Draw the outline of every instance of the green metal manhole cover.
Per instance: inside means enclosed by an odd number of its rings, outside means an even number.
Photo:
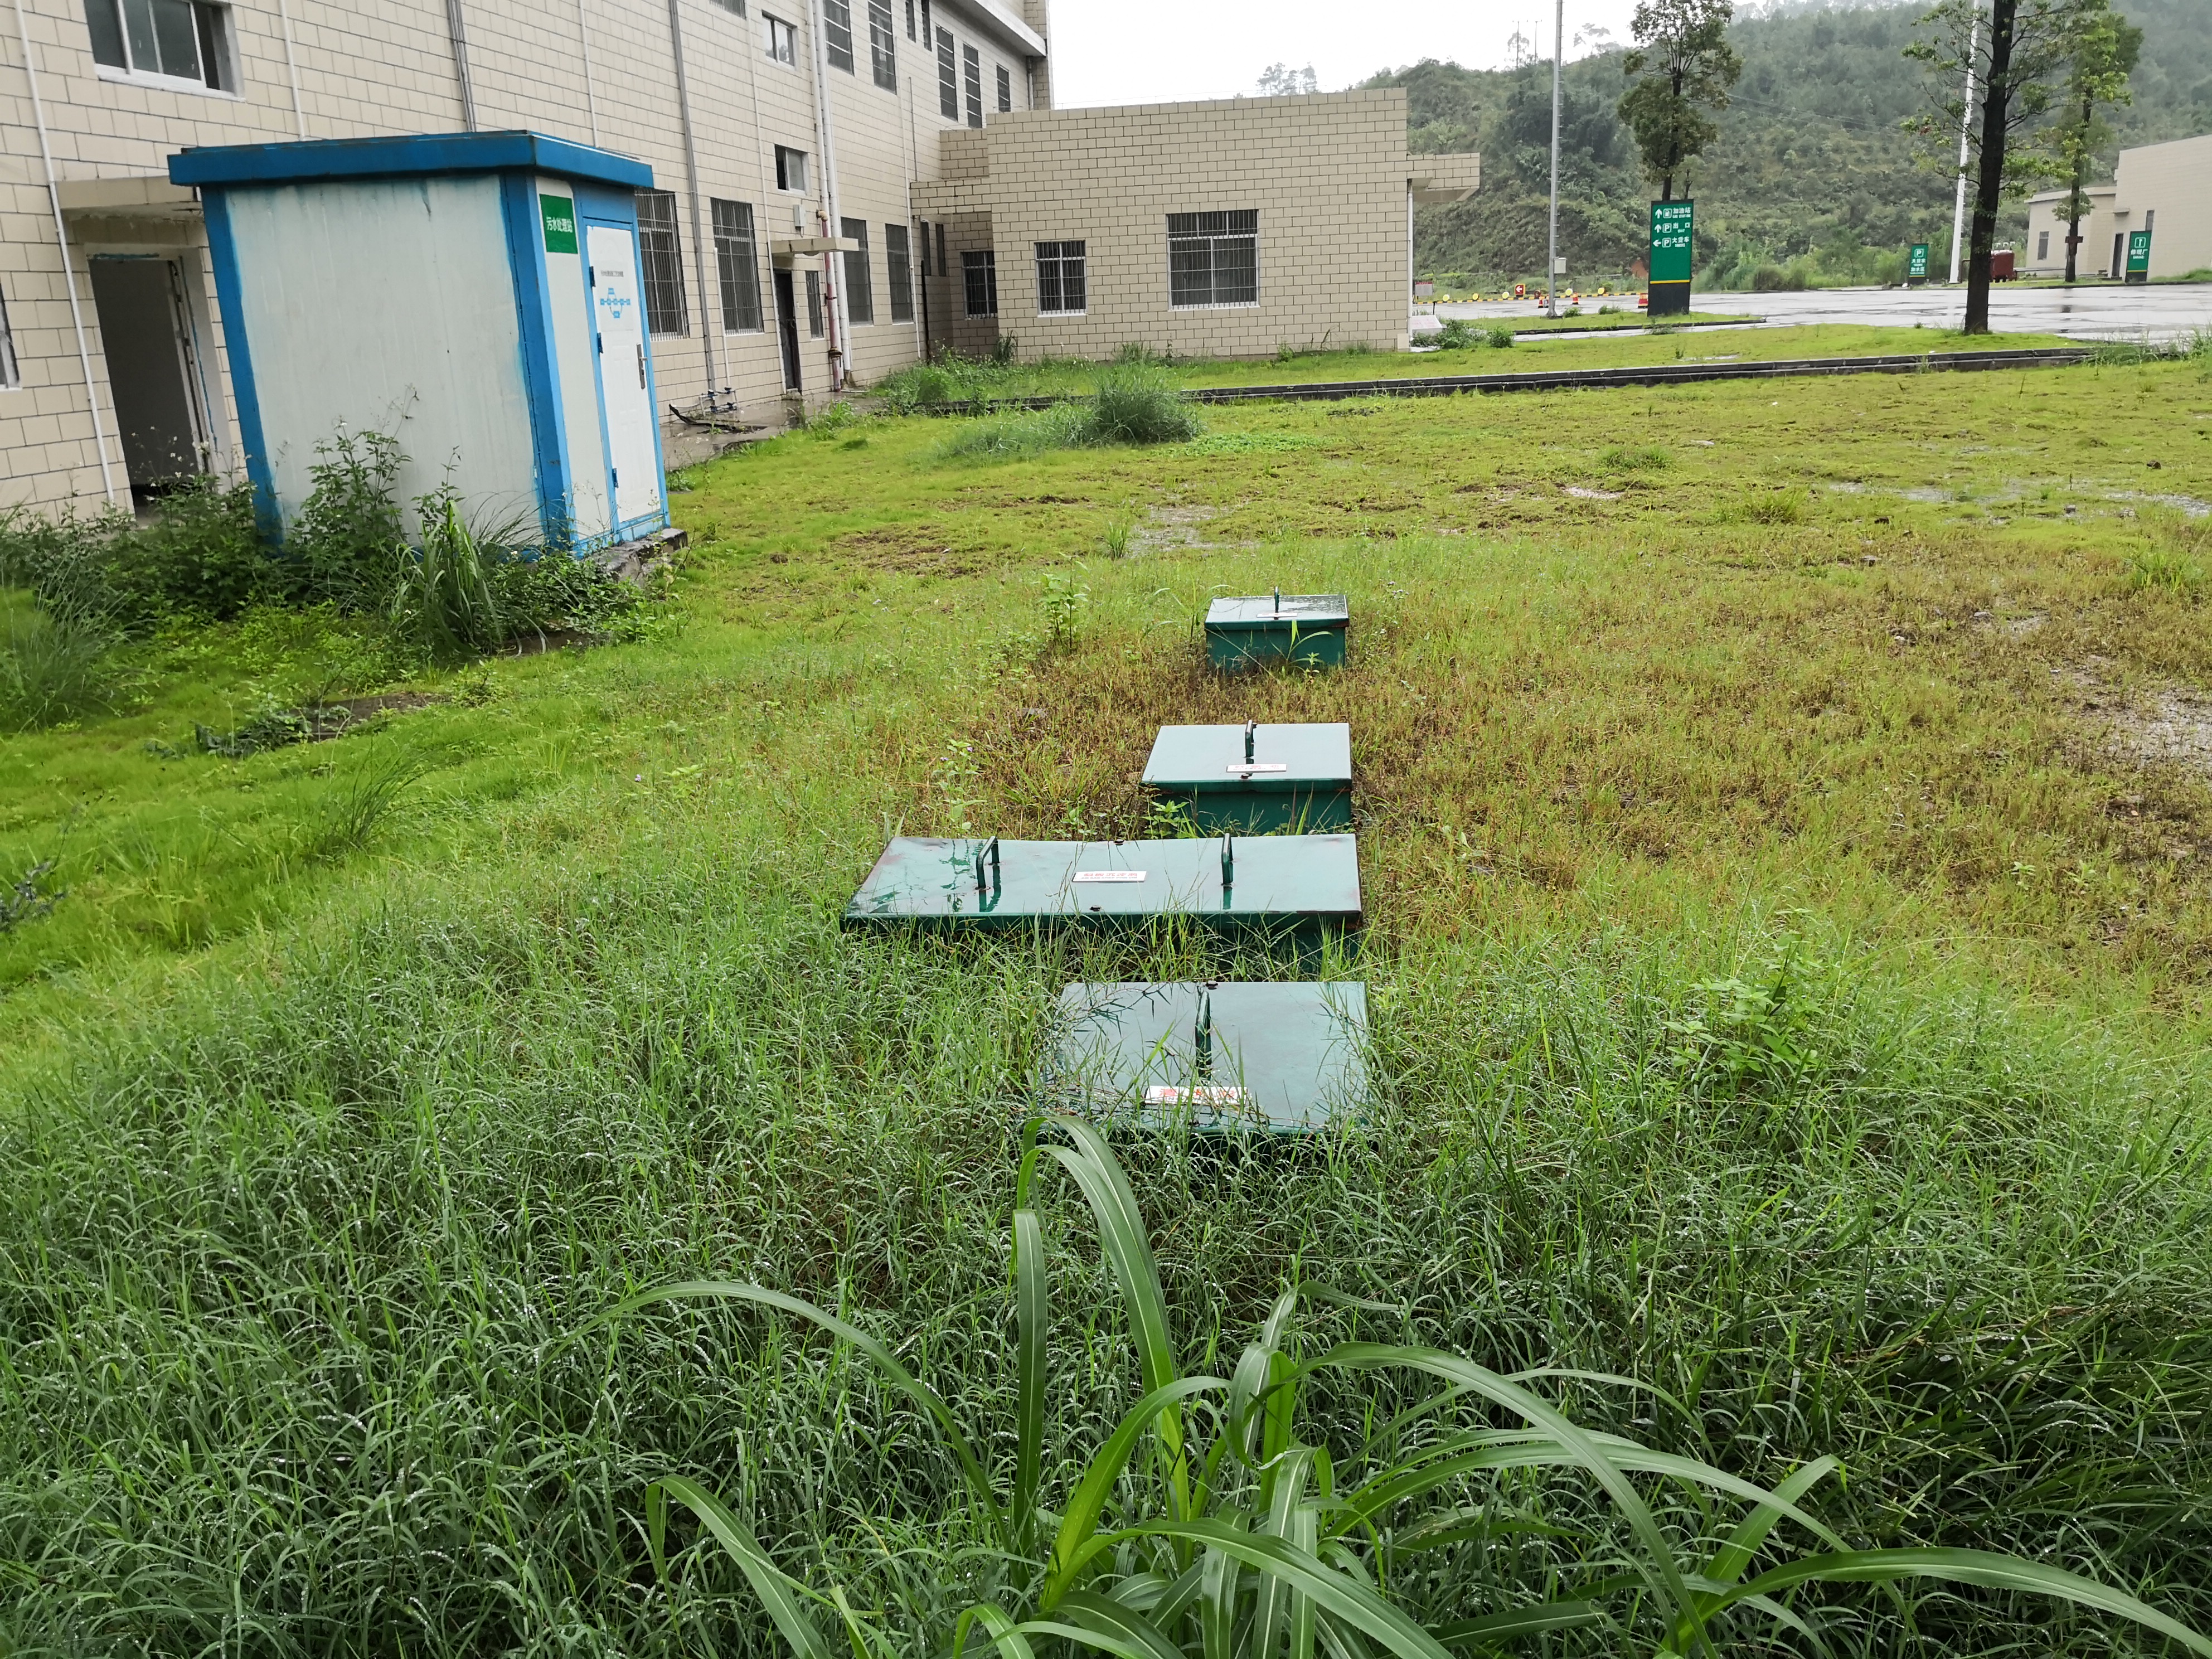
[[[1311,666],[1340,666],[1346,659],[1349,620],[1348,601],[1344,595],[1288,595],[1276,592],[1268,595],[1215,599],[1205,620],[1208,661],[1214,666],[1232,672],[1255,667],[1269,661],[1288,660]]]
[[[1161,727],[1143,775],[1144,784],[1189,809],[1195,829],[1201,834],[1267,835],[1284,831],[1310,833],[1349,830],[1352,823],[1350,730],[1347,724],[1245,724]]]
[[[1054,923],[1127,930],[1162,918],[1185,917],[1217,932],[1310,945],[1359,926],[1362,917],[1356,842],[1350,834],[1090,842],[900,837],[890,842],[844,912],[845,926],[1010,928]]]
[[[1366,988],[1359,982],[1216,982],[1073,983],[1058,999],[1053,1041],[1041,1081],[1047,1101],[1061,1109],[1160,1125],[1184,1123],[1202,1130],[1310,1133],[1364,1105],[1366,1093]]]

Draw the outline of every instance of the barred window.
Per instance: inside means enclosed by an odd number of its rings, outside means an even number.
[[[896,91],[897,84],[894,21],[890,0],[868,0],[872,79],[877,87]]]
[[[688,334],[688,316],[680,255],[675,197],[672,191],[643,189],[635,193],[638,216],[640,260],[649,332],[656,335]]]
[[[905,27],[907,38],[910,40],[916,39],[916,0],[905,0]]]
[[[826,54],[830,65],[852,73],[855,68],[849,0],[822,0]]]
[[[763,328],[753,210],[750,204],[709,198],[721,295],[723,325],[726,331],[758,331]]]
[[[860,247],[856,251],[847,251],[842,253],[848,315],[854,324],[873,324],[874,317],[872,276],[869,260],[867,222],[862,219],[840,218],[841,237],[859,241]]]
[[[949,30],[939,29],[936,38],[936,52],[938,60],[941,114],[945,119],[957,121],[960,118],[959,91],[954,48],[954,40]]]
[[[1041,314],[1075,314],[1087,311],[1086,243],[1081,240],[1036,243],[1038,308]]]
[[[818,268],[810,268],[805,272],[805,289],[810,336],[819,339],[824,336],[824,317],[822,273]]]
[[[914,318],[911,259],[908,227],[902,224],[884,225],[887,276],[890,319],[895,322],[910,322]]]
[[[1249,305],[1257,303],[1257,211],[1249,210],[1168,215],[1171,303],[1176,308]]]
[[[745,0],[714,0],[715,3],[735,15],[741,17],[746,15]]]
[[[1008,112],[1012,109],[1010,72],[1005,65],[996,65],[996,75],[997,108],[1001,112]]]
[[[981,62],[977,48],[965,46],[963,50],[966,112],[966,125],[978,129],[983,125],[982,115]]]
[[[964,251],[962,256],[967,315],[970,318],[996,317],[999,311],[994,252],[990,250],[975,251]]]

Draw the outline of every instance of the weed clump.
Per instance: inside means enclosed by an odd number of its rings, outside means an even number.
[[[112,712],[124,696],[127,681],[115,664],[116,634],[100,616],[67,610],[52,611],[21,605],[6,610],[5,635],[0,636],[0,732],[26,732],[63,723],[91,714]]]
[[[1769,526],[1784,526],[1804,524],[1809,517],[1809,501],[1803,489],[1790,489],[1763,492],[1747,492],[1737,503],[1733,515],[1743,522]]]
[[[1156,365],[1123,362],[1107,368],[1097,376],[1093,400],[1085,409],[1079,441],[1087,445],[1126,444],[1146,445],[1180,442],[1199,436],[1203,426],[1171,374]]]
[[[2125,585],[2130,591],[2197,599],[2205,585],[2205,571],[2201,564],[2183,550],[2155,544],[2131,550],[2126,556]]]
[[[1608,471],[1624,472],[1664,470],[1672,466],[1674,459],[1669,452],[1661,447],[1617,447],[1607,449],[1600,457],[1601,465]]]

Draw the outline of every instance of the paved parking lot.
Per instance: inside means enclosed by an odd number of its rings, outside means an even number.
[[[1991,324],[1998,332],[2054,333],[2082,339],[2166,342],[2202,329],[2212,332],[2212,283],[2124,286],[2110,283],[2033,289],[1996,284],[1991,299]],[[1923,289],[1848,289],[1789,293],[1700,293],[1692,301],[1699,312],[1757,315],[1770,325],[1841,323],[1956,328],[1963,323],[1965,289],[1934,287]],[[1533,301],[1442,305],[1441,315],[1487,319],[1536,315]],[[1422,314],[1414,321],[1417,334],[1441,326],[1441,319]],[[1617,301],[1587,301],[1585,313]]]

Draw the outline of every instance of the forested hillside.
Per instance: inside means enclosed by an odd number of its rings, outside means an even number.
[[[1915,240],[1930,240],[1947,258],[1954,197],[1951,179],[1920,165],[1917,142],[1901,125],[1928,105],[1921,68],[1902,58],[1923,7],[1907,3],[1861,8],[1796,8],[1739,20],[1731,34],[1745,67],[1732,106],[1719,116],[1720,138],[1692,170],[1691,191],[1698,202],[1698,261],[1709,281],[1745,280],[1755,267],[1790,261],[1832,279],[1875,280],[1878,261]],[[1484,154],[1483,190],[1467,203],[1420,210],[1417,255],[1424,270],[1518,276],[1543,270],[1551,116],[1551,64],[1480,72],[1431,61],[1371,81],[1408,89],[1412,146],[1418,151],[1479,149]],[[1567,64],[1563,80],[1561,239],[1572,270],[1581,280],[1623,270],[1643,248],[1649,191],[1639,175],[1634,143],[1613,112],[1627,83],[1619,49]],[[2118,0],[2146,36],[2132,106],[2112,112],[2118,139],[2098,176],[2109,179],[2117,148],[2212,131],[2212,0]]]

